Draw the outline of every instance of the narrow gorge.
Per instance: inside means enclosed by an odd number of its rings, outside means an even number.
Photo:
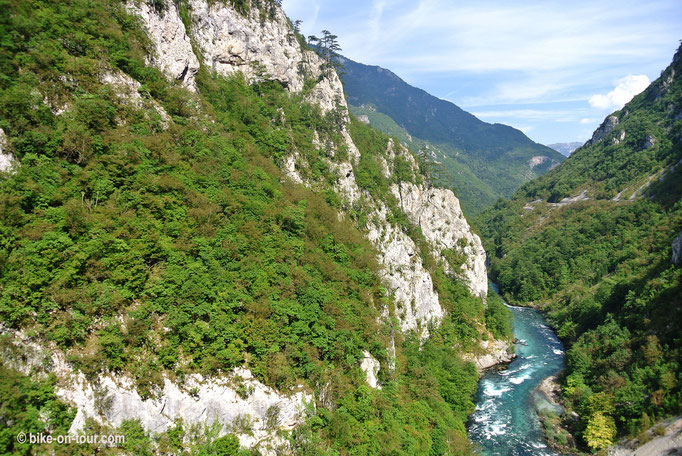
[[[261,456],[544,455],[632,451],[659,436],[672,446],[676,438],[666,434],[682,411],[679,339],[682,268],[682,84],[682,48],[651,86],[608,115],[589,140],[565,157],[511,126],[483,121],[452,103],[410,85],[388,69],[360,64],[340,55],[339,37],[325,29],[320,37],[303,35],[301,21],[287,17],[280,0],[0,0],[0,454]]]

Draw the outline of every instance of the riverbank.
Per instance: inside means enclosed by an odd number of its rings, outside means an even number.
[[[582,453],[576,448],[576,441],[569,429],[571,423],[575,424],[577,416],[568,415],[565,410],[560,401],[561,389],[558,381],[559,373],[548,377],[543,380],[534,392],[534,405],[541,423],[543,432],[548,445],[559,454],[565,455]]]

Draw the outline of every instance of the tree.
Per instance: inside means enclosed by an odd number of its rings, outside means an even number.
[[[601,412],[596,412],[589,420],[585,431],[583,437],[589,447],[594,450],[605,448],[611,445],[616,435],[616,429],[614,420],[609,416],[605,415]]]
[[[321,32],[323,37],[319,38],[313,34],[308,37],[308,43],[324,61],[323,66],[324,70],[334,69],[340,72],[343,68],[343,66],[338,60],[339,53],[342,49],[338,42],[338,36],[325,29]]]

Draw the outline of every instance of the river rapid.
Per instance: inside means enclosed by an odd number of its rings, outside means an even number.
[[[483,455],[517,456],[532,456],[557,455],[552,449],[548,447],[543,436],[535,407],[552,407],[536,389],[544,379],[561,371],[564,361],[564,351],[561,343],[539,312],[533,309],[509,306],[514,318],[513,325],[514,336],[519,340],[515,347],[517,356],[505,370],[488,372],[481,378],[476,398],[476,410],[471,416],[468,429],[470,439],[480,446]]]

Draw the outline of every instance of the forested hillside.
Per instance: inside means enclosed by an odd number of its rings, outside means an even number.
[[[609,116],[585,145],[574,152],[562,165],[519,189],[510,201],[498,203],[479,218],[486,247],[492,258],[492,273],[507,301],[542,308],[562,339],[568,344],[566,372],[562,380],[564,401],[580,418],[575,430],[589,449],[603,448],[619,434],[637,435],[654,421],[682,411],[682,367],[680,355],[682,319],[682,268],[679,263],[680,233],[682,229],[682,80],[682,47],[660,77],[622,109]]]
[[[448,101],[439,99],[418,88],[412,87],[389,70],[375,66],[364,65],[345,58],[339,58],[344,67],[342,76],[349,103],[357,110],[368,116],[372,126],[392,135],[393,130],[373,113],[383,114],[391,119],[411,137],[405,143],[416,151],[431,155],[430,159],[440,164],[443,171],[440,181],[455,188],[469,214],[476,214],[493,204],[500,197],[509,197],[524,183],[544,173],[566,158],[554,150],[532,141],[520,131],[507,125],[486,123]],[[431,148],[425,151],[426,144]]]
[[[276,1],[246,2],[160,1],[123,4],[107,0],[31,2],[0,0],[0,151],[10,164],[0,174],[0,454],[276,454],[470,454],[465,427],[478,377],[474,364],[462,358],[479,353],[482,339],[509,338],[509,314],[500,302],[473,294],[470,265],[477,239],[460,216],[458,232],[443,230],[450,243],[436,247],[395,198],[395,187],[434,192],[414,156],[368,126],[349,118],[342,100],[324,107],[314,101],[338,79],[290,28]],[[211,49],[199,45],[208,28],[197,30],[197,22],[220,19],[244,30],[267,31],[304,57],[281,70],[287,84],[269,73],[279,68],[254,61],[222,73],[204,62]],[[122,448],[103,448],[92,445],[33,445],[16,441],[17,432],[65,432],[70,428],[75,432],[117,432],[128,436]],[[414,273],[435,300],[426,314],[417,298],[409,302],[392,274]],[[172,44],[172,63],[180,61],[178,48],[188,52],[176,74],[159,62]],[[192,412],[215,394],[218,398],[188,422],[177,410]],[[207,419],[212,409],[225,407],[217,420]],[[484,268],[478,279],[487,287]]]

